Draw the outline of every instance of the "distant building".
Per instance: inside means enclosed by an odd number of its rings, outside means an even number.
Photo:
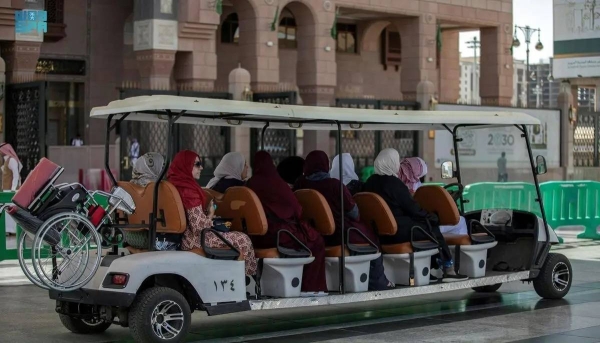
[[[477,66],[474,65],[474,57],[462,57],[460,60],[460,66],[459,91],[460,97],[458,103],[463,104],[477,105],[481,104],[479,90],[480,62],[478,57],[477,60]],[[526,97],[526,66],[524,61],[515,59],[513,63],[514,74],[513,77],[513,94],[511,102],[511,105],[517,107],[525,107]]]
[[[550,80],[548,79],[551,74],[551,63],[544,63],[541,59],[539,64],[530,64],[530,78],[529,82],[530,90],[528,102],[528,107],[533,108],[557,108],[558,106],[557,99],[558,101],[558,95],[560,91],[560,82],[555,80]]]
[[[596,103],[596,88],[580,87],[578,89],[578,108],[587,110],[594,111]]]

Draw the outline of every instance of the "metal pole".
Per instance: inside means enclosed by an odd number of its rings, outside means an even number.
[[[345,215],[344,202],[344,186],[343,182],[340,182],[340,190],[341,198],[340,206],[341,232],[341,251],[339,273],[339,288],[340,294],[345,294],[344,272],[345,270],[345,238],[344,219]],[[342,172],[343,168],[342,153],[342,133],[341,124],[336,120],[337,128],[337,150],[339,166],[340,173]],[[340,174],[340,180],[342,179]]]
[[[526,40],[526,44],[527,48],[526,53],[526,62],[527,74],[526,79],[527,77],[526,90],[526,94],[527,100],[526,105],[529,109],[530,95],[530,85],[531,77],[530,73],[529,56],[529,52],[530,52],[529,48],[529,44],[530,44],[529,40]]]

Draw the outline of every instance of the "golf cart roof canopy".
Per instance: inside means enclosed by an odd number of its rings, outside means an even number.
[[[463,125],[487,127],[495,126],[532,125],[541,124],[538,119],[524,113],[516,112],[470,111],[422,111],[357,109],[347,108],[302,106],[189,97],[165,95],[155,95],[151,96],[139,96],[111,102],[106,106],[92,108],[91,118],[105,119],[112,115],[115,120],[127,115],[125,120],[140,121],[167,122],[169,115],[180,116],[176,123],[216,126],[234,126],[260,128],[269,122],[269,128],[280,129],[337,130],[338,121],[343,130],[442,130],[451,129],[457,125]]]

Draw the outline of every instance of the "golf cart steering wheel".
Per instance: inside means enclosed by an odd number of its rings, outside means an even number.
[[[463,185],[459,183],[452,183],[444,186],[443,188],[447,190],[455,202],[459,199],[463,193],[464,189]],[[451,190],[449,189],[453,187],[458,187],[458,190]]]

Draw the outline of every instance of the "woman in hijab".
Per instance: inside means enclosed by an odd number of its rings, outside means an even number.
[[[336,230],[333,235],[323,237],[327,246],[336,246],[341,245],[341,222],[340,220],[341,208],[340,180],[336,179],[330,177],[329,168],[329,158],[325,152],[316,150],[308,154],[304,168],[304,176],[300,177],[295,186],[295,189],[312,189],[317,191],[322,194],[327,201],[331,209],[336,225]],[[372,241],[378,244],[378,237],[360,221],[358,207],[346,186],[343,186],[344,204],[344,211],[345,213],[344,224],[345,231],[351,227],[359,229],[362,233]],[[369,290],[384,290],[395,286],[394,284],[388,281],[384,274],[383,261],[382,256],[378,259],[371,261],[371,265],[369,285]],[[350,242],[354,244],[360,244],[369,243],[363,237],[355,233],[350,236]]]
[[[133,166],[131,183],[145,188],[149,183],[154,182],[158,179],[164,165],[164,158],[161,154],[154,152],[150,152],[145,154],[137,160]],[[136,231],[132,231],[124,230],[124,239],[127,244],[135,249],[148,249],[148,234],[146,230]],[[169,235],[169,239],[171,250],[177,246],[178,237],[176,237]],[[168,237],[161,237],[162,235],[157,234],[157,241],[166,241]],[[163,245],[157,245],[157,248],[161,246]]]
[[[0,145],[0,153],[3,157],[2,174],[2,190],[9,191],[16,191],[21,184],[21,180],[20,173],[23,166],[18,157],[15,151],[11,145],[7,143],[3,143],[5,144]]]
[[[214,177],[208,182],[207,187],[220,193],[224,193],[228,188],[236,186],[242,186],[246,183],[243,181],[247,178],[248,170],[248,166],[243,155],[238,152],[230,152],[225,155],[214,171]]]
[[[407,186],[412,196],[422,184],[420,180],[426,176],[428,169],[425,161],[418,157],[409,157],[411,158],[406,158],[401,162],[398,177]],[[460,222],[456,225],[440,226],[440,230],[442,233],[461,234],[467,234],[467,227],[465,218],[460,215]]]
[[[2,171],[2,190],[7,191],[15,191],[21,186],[21,180],[20,173],[23,166],[18,157],[15,151],[11,145],[7,143],[0,145],[0,154],[3,158]],[[7,236],[16,235],[16,223],[11,216],[6,216],[6,223],[5,230]]]
[[[260,151],[255,155],[253,173],[246,185],[255,192],[262,204],[268,220],[268,231],[266,235],[252,237],[255,247],[261,249],[276,248],[277,233],[284,229],[289,231],[311,250],[314,261],[304,267],[301,291],[306,292],[325,294],[327,290],[325,275],[325,247],[323,237],[305,222],[300,220],[302,213],[302,209],[289,186],[278,174],[271,156],[266,151]],[[280,235],[280,245],[291,248],[297,248],[297,244],[287,235]]]
[[[302,157],[296,156],[291,156],[282,160],[277,167],[277,171],[279,175],[290,187],[292,187],[301,175],[302,177],[305,161]]]
[[[202,162],[197,153],[189,150],[183,150],[176,154],[169,168],[168,175],[168,179],[177,189],[181,197],[186,213],[188,226],[184,233],[182,243],[182,250],[191,250],[195,248],[201,248],[201,244],[200,239],[202,230],[213,227],[214,208],[212,202],[207,203],[204,192],[197,182],[200,177],[202,169]],[[235,247],[239,250],[245,261],[245,265],[246,275],[252,276],[256,274],[257,262],[250,238],[242,232],[231,231],[220,234],[226,239]],[[211,233],[206,235],[206,242],[207,246],[215,248],[226,247],[225,243]]]
[[[335,179],[342,180],[344,184],[348,189],[352,195],[361,192],[364,183],[360,181],[358,176],[355,171],[354,161],[349,153],[342,153],[342,172],[340,178],[339,161],[339,155],[335,156],[333,160],[330,172],[330,177]]]
[[[443,281],[448,282],[464,280],[466,276],[456,274],[453,268],[453,261],[451,253],[440,231],[437,216],[422,209],[412,197],[408,187],[397,177],[400,169],[400,158],[398,152],[394,149],[384,149],[376,158],[374,164],[375,174],[370,177],[365,184],[364,191],[378,194],[385,200],[396,220],[398,225],[398,230],[395,236],[380,236],[381,244],[393,244],[410,242],[411,236],[411,228],[418,226],[429,232],[428,221],[431,225],[430,234],[439,242],[440,252],[439,264],[444,272]],[[416,230],[413,235],[414,240],[428,240],[427,236]]]

